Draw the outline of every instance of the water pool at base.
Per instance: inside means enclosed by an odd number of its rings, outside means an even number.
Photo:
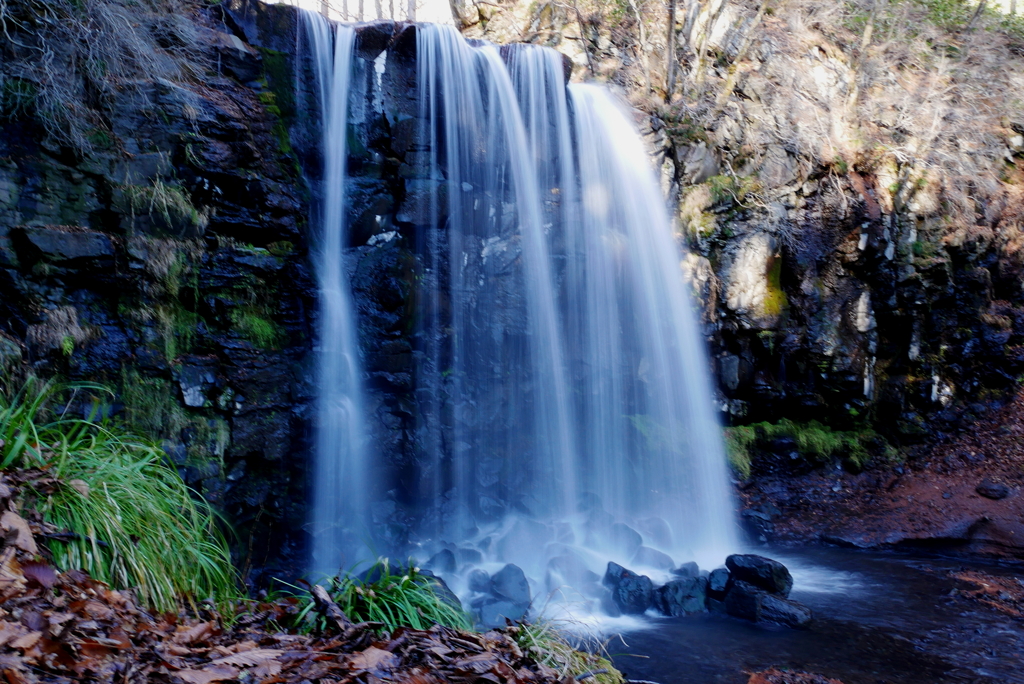
[[[746,684],[749,674],[772,666],[822,674],[847,684],[1024,683],[1024,622],[962,597],[949,596],[957,585],[948,572],[965,568],[1024,577],[1024,569],[964,560],[865,552],[837,549],[759,550],[788,564],[794,573],[795,583],[792,597],[814,609],[815,619],[811,630],[803,632],[755,625],[724,616],[706,615],[687,618],[651,618],[648,628],[623,635],[607,644],[616,666],[630,678],[668,684]]]

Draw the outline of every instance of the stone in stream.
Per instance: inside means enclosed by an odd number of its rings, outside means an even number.
[[[524,613],[531,601],[529,585],[523,570],[514,564],[508,564],[490,578],[491,593],[498,598],[507,600],[518,606],[522,606]]]
[[[731,616],[755,622],[777,624],[799,629],[808,628],[812,618],[811,610],[799,603],[768,592],[742,580],[733,581],[724,601],[725,612]]]
[[[643,539],[641,535],[630,527],[622,523],[614,523],[609,528],[607,542],[615,549],[620,551],[625,557],[632,557],[641,547],[643,543]]]
[[[488,573],[480,569],[474,569],[469,573],[468,580],[468,587],[470,591],[481,593],[488,593],[490,590],[491,582]]]
[[[685,563],[676,568],[671,571],[673,575],[685,578],[691,578],[700,576],[700,570],[698,564],[692,561],[691,562]]]
[[[587,594],[586,588],[597,585],[601,578],[587,567],[585,562],[581,556],[570,549],[566,549],[563,553],[550,559],[547,564],[546,583],[549,591],[554,591],[566,585]]]
[[[643,614],[651,605],[653,590],[653,584],[649,577],[637,574],[613,562],[609,562],[603,582],[611,591],[611,597],[614,602],[623,613],[630,614]]]
[[[975,490],[979,495],[992,500],[1000,500],[1006,498],[1010,493],[1010,489],[1007,485],[1000,483],[996,483],[986,478],[976,486]]]
[[[424,566],[435,572],[445,574],[454,573],[456,566],[456,560],[453,551],[447,549],[443,549],[431,557]]]
[[[641,546],[634,555],[631,562],[636,565],[656,568],[663,570],[671,570],[675,565],[673,559],[665,553],[646,546]]]
[[[526,615],[526,608],[505,600],[495,599],[490,599],[474,605],[479,615],[479,624],[486,628],[498,628],[506,626],[506,620],[515,621],[520,620]]]
[[[726,565],[735,580],[747,582],[763,590],[780,595],[784,597],[788,596],[793,586],[793,579],[788,569],[780,562],[761,556],[753,554],[734,554],[727,557]]]
[[[662,613],[669,616],[681,616],[706,611],[707,579],[702,577],[692,577],[690,578],[673,580],[655,590],[653,596],[653,602],[656,608]]]
[[[710,573],[708,577],[708,596],[714,599],[721,600],[724,596],[727,590],[730,577],[729,569],[724,568],[717,568]]]

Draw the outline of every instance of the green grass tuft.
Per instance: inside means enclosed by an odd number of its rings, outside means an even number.
[[[380,575],[376,581],[365,582],[351,575],[332,578],[327,587],[329,594],[350,619],[355,622],[371,621],[383,623],[386,631],[393,632],[398,626],[424,630],[436,624],[467,631],[472,628],[472,621],[465,612],[444,600],[438,581],[432,577],[421,573],[414,567],[393,571],[387,558],[382,558],[371,569],[368,576]],[[314,615],[312,598],[307,596],[303,599],[305,604],[297,620],[308,628],[323,630],[325,625]]]
[[[599,653],[592,653],[575,646],[551,621],[539,620],[529,624],[524,623],[509,628],[509,632],[523,652],[529,654],[538,662],[557,671],[561,679],[575,678],[587,673],[595,673],[583,680],[597,684],[622,684],[626,681],[622,673],[613,667],[602,645],[596,649]]]
[[[223,606],[238,596],[238,587],[228,548],[210,507],[186,486],[156,445],[116,424],[68,416],[71,402],[110,391],[99,385],[62,386],[30,378],[18,391],[0,391],[0,468],[44,467],[57,484],[28,487],[26,503],[38,510],[49,523],[74,535],[70,541],[49,541],[55,562],[61,570],[80,569],[118,589],[135,588],[142,603],[163,611],[175,610],[182,598],[193,602],[211,599]]]

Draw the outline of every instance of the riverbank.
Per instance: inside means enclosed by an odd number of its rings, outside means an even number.
[[[776,543],[802,545],[821,542],[855,548],[942,548],[945,552],[1024,560],[1024,496],[1020,496],[1024,478],[1024,392],[1020,392],[1010,402],[973,422],[967,429],[944,440],[909,450],[906,461],[853,474],[838,467],[821,469],[801,476],[784,475],[756,478],[740,486],[739,494],[754,532]]]
[[[836,548],[765,550],[788,565],[795,577],[793,596],[813,609],[816,618],[807,632],[754,625],[719,615],[653,620],[650,629],[625,636],[625,642],[611,645],[614,661],[627,677],[676,684],[746,684],[751,673],[774,667],[781,671],[821,673],[822,681],[838,680],[846,684],[919,684],[1020,682],[1024,665],[1024,621],[986,602],[991,600],[975,582],[980,576],[997,577],[1016,585],[1024,575],[1019,566],[891,552],[878,552]]]

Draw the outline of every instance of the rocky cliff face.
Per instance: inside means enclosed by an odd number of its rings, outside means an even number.
[[[77,102],[87,118],[85,143],[53,132],[43,106],[49,76],[15,68],[32,58],[33,43],[52,39],[39,17],[23,16],[13,40],[3,42],[5,108],[0,123],[0,359],[8,371],[22,362],[40,375],[103,382],[117,391],[116,397],[96,397],[120,418],[160,440],[186,480],[225,513],[236,529],[239,561],[243,568],[302,565],[310,402],[313,395],[310,362],[317,296],[308,261],[307,221],[309,196],[285,128],[296,112],[291,77],[281,53],[244,44],[229,13],[218,7],[163,19],[177,20],[198,75],[172,70],[166,79],[139,71],[129,78],[83,79],[90,94]],[[158,57],[168,57],[175,44],[146,43],[162,24],[147,24],[145,13],[133,15],[138,40]],[[61,16],[59,3],[54,10],[61,21],[87,21],[79,15]],[[27,93],[25,102],[13,102],[11,93]],[[77,410],[90,412],[90,401],[84,398]],[[98,42],[108,37],[96,25]]]

